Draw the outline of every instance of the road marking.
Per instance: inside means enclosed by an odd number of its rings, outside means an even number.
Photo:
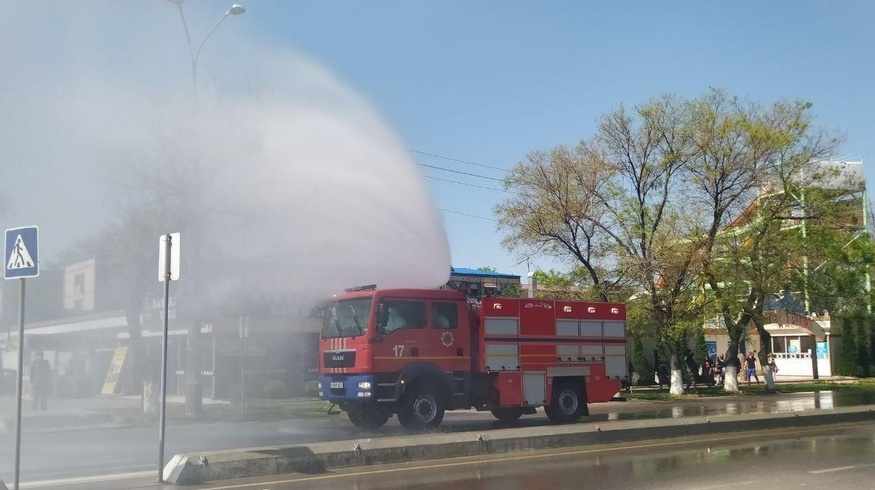
[[[128,479],[141,478],[155,475],[153,471],[143,471],[139,472],[119,473],[118,474],[104,475],[58,479],[34,481],[21,483],[21,488],[35,488],[56,486],[61,485],[71,485]]]
[[[754,481],[744,481],[740,482],[732,482],[720,484],[713,485],[704,487],[698,487],[699,490],[710,490],[722,488],[731,487],[742,485],[751,485],[757,482]]]
[[[585,449],[513,456],[494,457],[485,459],[481,456],[470,457],[465,460],[446,463],[430,464],[407,466],[342,473],[249,483],[245,483],[210,487],[205,487],[205,490],[231,490],[258,487],[262,490],[267,485],[275,485],[291,483],[298,483],[345,478],[349,478],[383,474],[448,468],[487,464],[532,460],[597,453],[602,453],[675,446],[686,446],[692,443],[696,444],[711,443],[724,443],[734,440],[750,439],[751,434],[728,435],[724,434],[719,437],[705,439],[662,442],[602,448]],[[787,433],[789,434],[808,433],[808,429],[791,428],[768,431],[771,435]],[[842,427],[858,427],[858,424],[838,424],[829,428],[831,433]]]
[[[869,467],[875,466],[875,464],[863,464],[861,465],[855,465],[845,466],[816,470],[812,470],[807,473],[811,474],[822,474],[843,471],[854,469]]]

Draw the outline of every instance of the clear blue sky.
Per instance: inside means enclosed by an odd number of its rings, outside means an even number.
[[[768,102],[780,98],[802,98],[812,101],[820,124],[847,137],[840,156],[867,161],[867,178],[871,184],[875,147],[873,140],[875,101],[871,93],[875,80],[873,62],[875,2],[780,1],[768,2],[544,2],[396,1],[368,2],[251,0],[245,17],[238,19],[248,33],[301,50],[333,69],[339,77],[369,98],[411,148],[506,168],[523,158],[528,151],[576,141],[592,134],[598,116],[622,103],[633,104],[664,92],[694,96],[718,86],[750,100]],[[527,267],[500,246],[501,236],[491,221],[444,213],[455,266],[492,265],[503,271],[524,273]],[[438,207],[488,217],[503,193],[440,182],[431,182]],[[421,162],[499,177],[500,172],[419,156]],[[426,169],[424,173],[490,187],[498,183]],[[536,265],[551,266],[544,259]]]

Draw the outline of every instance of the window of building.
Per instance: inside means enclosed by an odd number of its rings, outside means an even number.
[[[801,352],[805,353],[814,348],[812,344],[812,340],[810,336],[801,336],[800,338],[800,342]]]
[[[456,329],[458,322],[458,311],[456,303],[444,302],[434,302],[432,305],[431,324],[434,328],[447,329]]]
[[[408,328],[424,328],[426,323],[425,320],[425,303],[422,301],[404,300],[384,300],[382,304],[385,311],[381,320],[380,331],[385,334],[389,334],[397,330]]]
[[[782,337],[772,336],[773,348],[773,353],[787,353],[786,341],[786,337]]]

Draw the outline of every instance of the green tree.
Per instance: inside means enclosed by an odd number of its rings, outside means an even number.
[[[526,254],[543,253],[577,262],[588,275],[594,291],[605,300],[624,291],[624,282],[632,286],[638,297],[647,299],[648,314],[654,319],[658,344],[671,356],[673,395],[683,393],[678,355],[686,351],[691,328],[701,324],[701,313],[713,295],[733,297],[718,304],[723,316],[732,326],[737,350],[739,326],[749,322],[733,315],[734,294],[722,291],[713,252],[721,230],[753,200],[776,158],[791,159],[780,152],[798,152],[808,132],[806,121],[793,119],[810,108],[806,103],[776,104],[767,109],[742,102],[718,90],[692,100],[664,96],[627,111],[623,107],[603,117],[596,135],[573,148],[560,146],[548,152],[535,152],[515,168],[505,184],[514,195],[497,208],[500,226],[507,232],[505,245]],[[713,294],[702,294],[707,283]]]
[[[695,172],[699,185],[711,199],[707,206],[710,211],[723,214],[725,220],[711,222],[717,227],[709,230],[709,243],[702,270],[711,303],[706,311],[720,319],[729,336],[727,359],[735,359],[746,330],[752,321],[757,327],[761,338],[760,355],[764,366],[770,346],[768,332],[764,329],[763,310],[767,295],[780,290],[791,280],[792,268],[787,267],[794,253],[796,234],[784,231],[786,219],[798,205],[801,188],[817,171],[817,161],[829,156],[835,148],[836,140],[812,129],[810,111],[811,105],[805,102],[779,102],[767,108],[743,104],[718,93],[696,110],[706,136],[697,138],[700,149]],[[738,391],[733,365],[729,366],[724,387],[727,391]],[[729,193],[729,198],[723,198],[722,210],[716,196]]]

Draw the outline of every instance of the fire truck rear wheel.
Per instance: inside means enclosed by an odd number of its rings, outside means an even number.
[[[510,423],[515,421],[519,419],[523,414],[523,408],[497,408],[491,410],[491,412],[495,418],[504,423]]]
[[[369,430],[374,430],[383,426],[388,420],[391,414],[387,411],[375,406],[351,406],[347,411],[348,418],[358,428]]]
[[[422,430],[436,427],[441,423],[444,416],[445,408],[445,402],[438,392],[427,385],[422,385],[415,388],[404,397],[398,415],[399,421],[403,427],[409,430]]]
[[[554,389],[552,403],[544,410],[552,422],[557,423],[566,423],[573,422],[580,418],[586,411],[586,402],[580,385],[576,383],[565,382],[560,384]]]

